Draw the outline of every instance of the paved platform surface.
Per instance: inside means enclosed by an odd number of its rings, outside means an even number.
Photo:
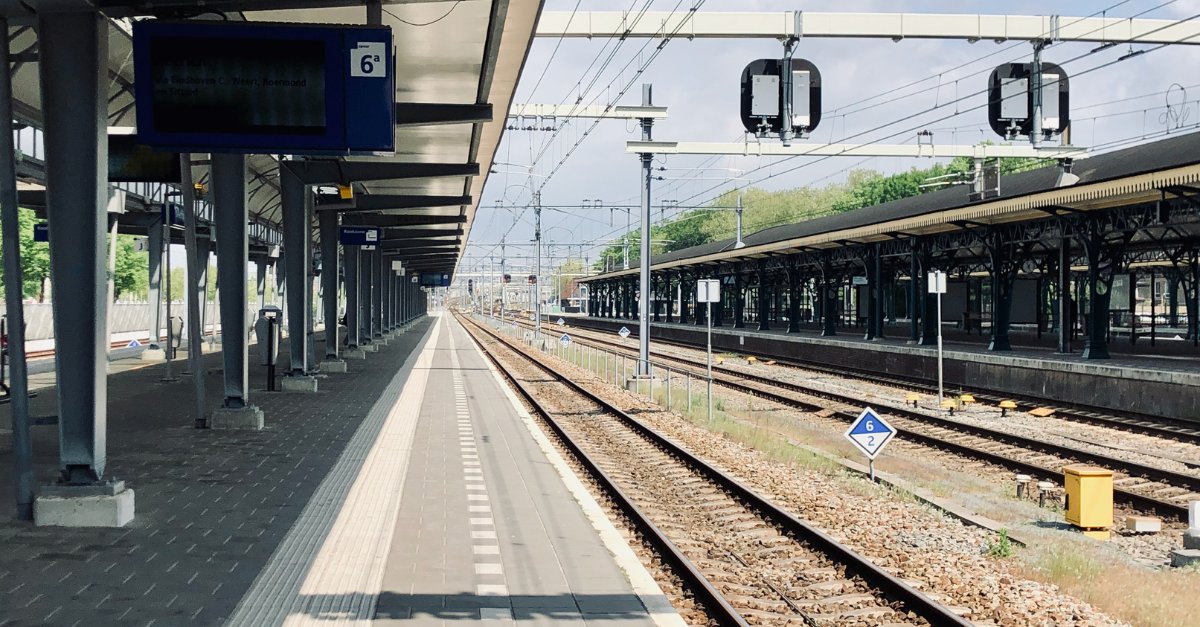
[[[13,519],[11,479],[0,487],[0,627],[43,625],[297,625],[333,622],[431,625],[472,619],[490,624],[680,624],[660,592],[594,504],[566,487],[574,477],[546,455],[529,423],[455,321],[428,317],[363,361],[349,361],[350,373],[321,378],[319,394],[265,393],[264,369],[251,365],[251,401],[265,410],[267,429],[258,433],[198,431],[190,427],[191,381],[161,383],[163,365],[113,372],[109,378],[109,474],[128,482],[137,494],[137,518],[125,529],[41,529]],[[55,473],[56,426],[35,427],[35,454],[39,481],[49,484]],[[220,398],[219,354],[205,355],[209,400]],[[46,390],[32,402],[33,415],[53,414],[54,390]],[[8,437],[0,432],[0,468],[12,468]]]
[[[0,433],[0,605],[0,626],[143,625],[220,625],[232,612],[394,375],[432,321],[426,319],[366,361],[350,362],[350,374],[322,378],[318,395],[265,393],[265,369],[250,363],[251,402],[265,410],[267,429],[261,432],[196,431],[191,425],[192,382],[187,378],[163,384],[164,365],[115,372],[109,378],[108,423],[108,474],[126,481],[136,492],[137,517],[124,529],[41,529],[14,519],[10,434]],[[56,474],[57,426],[48,423],[32,430],[38,483],[50,483]],[[207,396],[211,404],[220,401],[220,354],[205,355]],[[45,390],[30,402],[33,417],[54,416],[56,409],[54,390]],[[8,405],[0,407],[0,424],[9,425]]]
[[[427,394],[422,404],[404,494],[417,496],[403,499],[376,617],[383,625],[443,625],[467,619],[487,619],[494,624],[579,625],[651,625],[645,604],[655,607],[657,589],[637,594],[529,430],[529,418],[523,419],[460,324],[450,321],[437,343]],[[642,567],[633,561],[631,571]]]

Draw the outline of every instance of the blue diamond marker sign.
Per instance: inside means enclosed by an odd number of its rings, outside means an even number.
[[[873,461],[896,433],[896,429],[889,424],[870,407],[864,409],[843,435],[865,453],[868,458]]]
[[[567,334],[564,333],[559,340],[561,344],[564,348],[570,345],[571,341],[571,337]]]
[[[623,339],[627,339],[631,335],[631,331],[626,327],[623,326],[618,332],[618,335]]]

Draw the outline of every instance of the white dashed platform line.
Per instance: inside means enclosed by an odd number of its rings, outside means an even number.
[[[483,474],[471,420],[465,384],[457,351],[454,333],[450,334],[452,374],[458,423],[459,442],[468,510],[470,514],[491,513],[490,500]],[[473,563],[476,580],[476,595],[481,596],[509,596],[493,517],[476,516],[469,519],[471,527]],[[497,611],[493,608],[480,609],[480,618],[485,620],[490,618],[511,619],[511,610],[507,608]]]

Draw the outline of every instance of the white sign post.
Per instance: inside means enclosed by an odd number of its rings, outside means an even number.
[[[844,436],[868,457],[870,481],[875,482],[874,460],[896,433],[896,429],[889,424],[871,408],[867,407],[860,414],[856,420],[851,423]]]
[[[943,376],[943,349],[942,326],[942,296],[947,290],[947,276],[945,272],[940,270],[936,270],[928,274],[928,293],[937,295],[937,302],[935,323],[937,327],[937,349],[938,371],[938,408],[942,407],[944,395]]]
[[[712,378],[711,311],[713,302],[720,302],[720,281],[715,279],[699,279],[696,285],[696,303],[706,303],[707,369],[708,420],[711,424],[713,419]]]

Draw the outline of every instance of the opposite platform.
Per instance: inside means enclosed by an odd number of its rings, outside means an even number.
[[[1068,403],[1193,421],[1200,412],[1200,363],[1197,359],[1120,355],[1108,360],[1086,361],[1075,355],[1058,355],[1049,350],[1020,347],[1011,351],[995,352],[978,343],[945,342],[944,375],[948,386],[967,390],[980,389],[1018,395],[1033,395]],[[846,332],[828,338],[811,331],[787,334],[782,328],[759,332],[750,325],[738,330],[728,324],[711,329],[714,351],[766,354],[864,372],[937,381],[937,347],[910,345],[905,338],[890,337],[864,341],[861,334]],[[706,333],[704,325],[652,322],[652,339],[685,342],[703,347]],[[626,326],[632,333],[626,343],[636,348],[638,321],[563,315],[570,325],[614,332]]]

